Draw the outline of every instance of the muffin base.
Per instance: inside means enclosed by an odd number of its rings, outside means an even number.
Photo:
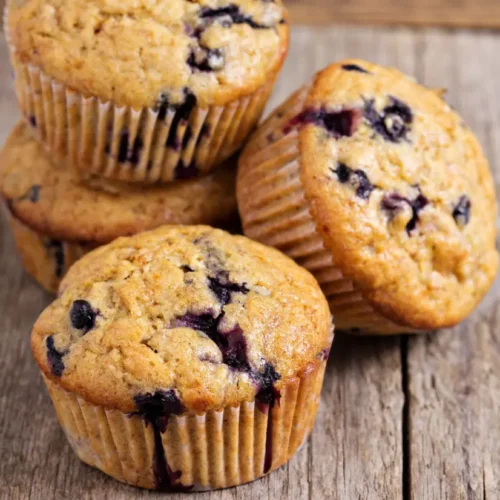
[[[270,75],[266,84],[251,95],[245,96],[221,106],[171,106],[162,111],[149,108],[136,109],[116,106],[111,102],[102,102],[96,97],[89,97],[68,88],[53,79],[36,66],[23,63],[17,55],[14,45],[10,44],[11,59],[16,76],[16,92],[22,113],[39,139],[49,150],[70,163],[91,174],[124,181],[148,183],[165,182],[207,174],[237,151],[258,122],[274,85],[276,74]]]
[[[284,465],[294,454],[312,430],[319,405],[321,389],[326,365],[326,359],[314,364],[300,376],[285,385],[281,390],[281,397],[272,408],[254,401],[201,414],[188,414],[170,417],[164,434],[147,424],[139,414],[127,414],[88,403],[78,396],[61,388],[53,381],[44,377],[62,427],[72,448],[81,460],[122,482],[149,489],[162,489],[170,491],[189,491],[227,488],[253,481]],[[162,474],[170,479],[167,487],[159,488],[158,473],[158,456],[165,456],[166,470]]]
[[[277,248],[295,260],[315,276],[327,298],[333,315],[337,331],[346,331],[350,333],[375,335],[384,334],[415,333],[415,329],[395,323],[377,311],[369,301],[365,299],[361,290],[351,279],[343,274],[332,252],[326,248],[312,216],[301,180],[299,141],[299,130],[294,120],[303,110],[311,87],[305,86],[295,93],[270,116],[251,138],[241,157],[237,185],[237,197],[245,235],[269,246]]]
[[[85,254],[96,247],[89,244],[67,242],[53,239],[28,227],[15,217],[11,215],[9,219],[17,248],[26,271],[46,290],[51,293],[57,294],[60,282],[70,267]]]

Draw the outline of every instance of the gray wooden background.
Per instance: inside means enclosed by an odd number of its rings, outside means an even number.
[[[287,466],[258,482],[231,490],[191,495],[196,500],[296,499],[301,500],[341,499],[492,500],[500,497],[500,316],[497,312],[500,286],[496,286],[473,317],[455,329],[410,338],[337,338],[329,365],[315,431],[303,449]],[[29,350],[30,327],[50,298],[22,271],[5,218],[0,218],[0,499],[157,499],[166,496],[139,490],[118,483],[79,462],[66,443]],[[291,52],[273,99],[274,105],[327,63],[346,57],[361,57],[400,68],[430,86],[449,88],[448,99],[462,112],[469,125],[478,133],[493,165],[497,184],[500,178],[500,35],[478,32],[340,27],[318,28],[294,27]],[[0,144],[17,118],[4,41],[0,42]]]

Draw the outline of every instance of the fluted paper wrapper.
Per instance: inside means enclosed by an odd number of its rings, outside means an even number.
[[[38,67],[21,62],[16,55],[15,47],[11,44],[11,58],[16,77],[16,93],[23,114],[38,138],[49,150],[67,162],[90,174],[124,181],[149,183],[165,182],[207,174],[237,151],[258,122],[272,89],[275,76],[270,77],[268,83],[252,94],[232,101],[223,106],[195,107],[167,107],[163,112],[149,108],[136,109],[116,106],[111,102],[101,102],[97,97],[84,95],[68,88],[48,76]]]
[[[277,248],[294,259],[315,276],[328,300],[334,319],[336,329],[361,334],[393,334],[414,331],[393,322],[376,311],[366,299],[354,282],[343,274],[332,252],[326,248],[310,211],[310,205],[306,198],[300,173],[299,130],[289,124],[302,112],[309,90],[308,85],[295,93],[267,119],[251,138],[240,160],[238,183],[238,201],[245,234],[252,239]]]
[[[13,216],[9,217],[10,222],[16,245],[25,269],[44,289],[56,295],[60,282],[71,266],[85,254],[92,250],[95,246],[84,244],[55,240],[43,234],[33,230]]]
[[[161,442],[167,466],[174,480],[168,489],[187,491],[225,488],[249,482],[261,477],[286,463],[306,439],[313,427],[318,408],[326,361],[322,360],[314,365],[305,373],[283,387],[279,401],[272,407],[255,402],[245,402],[239,405],[201,414],[189,414],[169,417],[166,431],[161,434]],[[154,429],[138,415],[132,415],[90,404],[75,394],[62,389],[52,381],[44,378],[62,427],[72,448],[81,460],[122,482],[149,489],[157,489],[158,483],[155,471],[155,457],[158,452]]]

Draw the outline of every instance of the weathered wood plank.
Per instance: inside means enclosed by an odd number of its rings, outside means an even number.
[[[497,311],[500,288],[497,284],[474,316],[458,327],[422,337],[412,338],[408,340],[408,427],[411,492],[414,499],[496,499],[500,491],[500,455],[498,422],[500,385],[500,317]],[[489,34],[459,34],[455,36],[440,32],[420,34],[417,44],[418,77],[428,85],[449,88],[447,99],[460,110],[469,126],[478,133],[490,157],[498,189],[500,185],[500,153],[498,141],[498,127],[500,119],[500,101],[498,97],[500,37]]]
[[[439,1],[431,0],[355,0],[343,1],[321,0],[286,0],[286,4],[290,12],[292,23],[304,25],[323,25],[335,23],[392,24],[459,27],[466,28],[500,28],[500,4],[495,0],[443,0]],[[5,0],[0,0],[0,8],[4,6]]]

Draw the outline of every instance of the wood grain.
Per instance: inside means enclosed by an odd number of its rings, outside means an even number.
[[[313,435],[291,463],[259,482],[224,491],[191,495],[194,499],[248,500],[254,498],[313,500],[374,500],[495,499],[500,491],[500,430],[498,423],[500,384],[500,315],[497,311],[500,289],[497,285],[477,313],[457,329],[406,339],[337,338],[328,367],[320,412]],[[165,498],[165,495],[151,493],[125,486],[80,463],[68,447],[29,351],[29,334],[32,323],[50,299],[21,269],[5,217],[0,215],[0,333],[3,337],[0,375],[0,498],[19,500]],[[343,57],[364,57],[383,64],[395,65],[433,87],[449,87],[448,100],[461,110],[469,125],[477,131],[491,159],[497,183],[500,187],[500,142],[498,138],[500,115],[500,61],[495,60],[500,50],[500,36],[489,33],[449,32],[437,30],[413,31],[409,29],[349,28],[343,27],[314,29],[297,27],[293,31],[291,53],[270,105],[274,106],[321,67]],[[10,82],[4,75],[9,74],[5,46],[0,42],[0,144],[18,117]]]
[[[478,28],[500,28],[500,3],[496,0],[344,0],[284,0],[290,12],[291,23],[305,25],[323,25],[335,23],[389,24]],[[0,0],[0,9],[4,6],[6,0]]]

